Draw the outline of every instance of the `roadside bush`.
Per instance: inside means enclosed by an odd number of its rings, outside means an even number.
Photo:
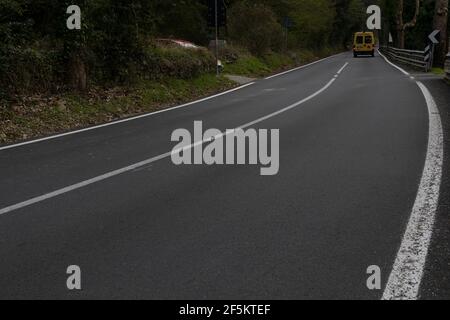
[[[246,50],[236,48],[236,47],[229,45],[228,45],[221,49],[220,54],[221,59],[223,63],[230,64],[235,63],[239,58],[239,57],[249,53],[245,51]]]
[[[85,57],[89,72],[90,84],[103,86],[130,85],[138,83],[140,79],[151,80],[157,80],[168,77],[183,79],[189,79],[197,77],[203,74],[215,72],[215,57],[205,49],[193,50],[174,47],[161,48],[152,46],[145,48],[131,57],[123,57],[123,61],[117,64],[114,78],[108,70],[102,57],[91,53]],[[61,49],[50,49],[37,46],[33,47],[3,46],[0,50],[0,100],[9,98],[13,95],[22,95],[38,93],[46,93],[65,88],[64,84],[67,77],[67,62]]]
[[[282,27],[277,21],[277,17],[270,7],[260,3],[256,3],[252,1],[246,1],[234,4],[229,15],[229,33],[233,41],[237,44],[248,49],[253,55],[262,56],[271,50],[278,49],[282,46]]]
[[[0,99],[15,94],[31,94],[37,92],[47,92],[53,90],[57,84],[61,82],[60,70],[58,68],[59,53],[55,50],[50,50],[30,47],[26,48],[11,46],[1,48],[0,53]]]
[[[291,54],[282,54],[274,52],[271,52],[263,57],[263,61],[273,70],[278,70],[301,63],[300,62],[299,60],[295,55]]]
[[[160,79],[164,77],[172,77],[182,79],[188,79],[193,78],[205,73],[209,73],[215,71],[215,60],[213,55],[205,49],[196,50],[170,47],[150,47],[145,51],[143,77],[149,79]]]

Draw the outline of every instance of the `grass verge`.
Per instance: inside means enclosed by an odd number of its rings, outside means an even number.
[[[320,59],[321,58],[329,56],[338,52],[337,50],[327,49],[317,53],[307,50],[292,52],[284,54],[280,53],[271,53],[261,57],[256,57],[246,53],[241,53],[235,62],[225,65],[224,73],[229,74],[251,77],[263,77],[312,62]]]
[[[104,123],[145,113],[161,110],[171,106],[184,103],[235,87],[236,83],[224,77],[217,77],[211,74],[204,74],[195,78],[185,80],[173,78],[168,78],[157,81],[143,81],[132,87],[118,87],[109,89],[94,87],[85,95],[73,94],[21,96],[16,98],[15,102],[0,102],[0,144],[7,144],[54,134]],[[255,57],[244,51],[236,54],[237,58],[233,63],[226,64],[224,73],[255,78],[262,77],[311,62],[338,52],[335,50],[327,49],[315,54],[309,50],[304,50],[287,54],[277,53],[271,53],[261,57]]]
[[[444,69],[442,68],[432,68],[431,72],[434,74],[439,75],[444,75],[445,73]]]
[[[5,144],[86,127],[128,117],[139,114],[161,110],[171,106],[187,102],[235,87],[235,83],[223,77],[218,78],[214,75],[206,74],[190,80],[172,79],[164,79],[160,81],[149,81],[143,82],[131,88],[119,87],[111,89],[92,88],[87,95],[65,94],[53,96],[44,96],[40,95],[21,97],[19,101],[12,103],[1,103],[0,108],[0,143]]]

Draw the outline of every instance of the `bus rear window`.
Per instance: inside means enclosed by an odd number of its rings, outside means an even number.
[[[365,39],[365,43],[368,44],[372,44],[373,40],[371,36],[366,36]]]
[[[363,36],[357,36],[356,39],[356,43],[359,44],[363,44]]]

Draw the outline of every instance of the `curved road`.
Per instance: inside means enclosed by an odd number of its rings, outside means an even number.
[[[366,269],[373,264],[381,267],[383,289],[394,263],[415,200],[425,161],[428,139],[428,110],[424,97],[415,82],[385,62],[381,57],[353,59],[349,52],[289,73],[260,81],[239,90],[189,106],[106,127],[0,151],[0,208],[13,208],[0,215],[0,298],[137,298],[160,299],[380,299],[384,291],[369,291],[366,286]],[[280,129],[280,170],[277,176],[259,176],[259,166],[174,166],[169,157],[27,206],[26,201],[171,151],[175,144],[169,140],[174,129],[185,128],[192,131],[194,121],[202,120],[205,128],[232,129],[290,106],[321,90],[333,78],[333,84],[300,105],[254,125],[258,129]],[[66,287],[66,267],[79,264],[82,271],[82,292],[69,292]]]

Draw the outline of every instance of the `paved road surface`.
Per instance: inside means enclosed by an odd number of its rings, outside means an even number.
[[[230,129],[255,120],[298,102],[323,88],[348,61],[347,66],[329,88],[297,107],[255,125],[259,129],[280,129],[280,173],[271,177],[260,176],[258,166],[176,166],[167,158],[82,188],[0,215],[0,298],[138,298],[161,299],[272,299],[349,298],[380,299],[383,291],[369,291],[366,286],[366,268],[371,265],[379,265],[383,272],[383,287],[392,268],[415,200],[425,161],[428,137],[428,112],[424,97],[415,82],[386,63],[381,57],[353,59],[349,52],[299,70],[254,84],[231,93],[187,107],[107,127],[15,148],[0,151],[0,209],[13,205],[171,151],[174,146],[170,141],[171,132],[179,128],[192,129],[194,120],[202,120],[205,128]],[[78,264],[82,270],[82,292],[69,292],[66,288],[66,267]]]

